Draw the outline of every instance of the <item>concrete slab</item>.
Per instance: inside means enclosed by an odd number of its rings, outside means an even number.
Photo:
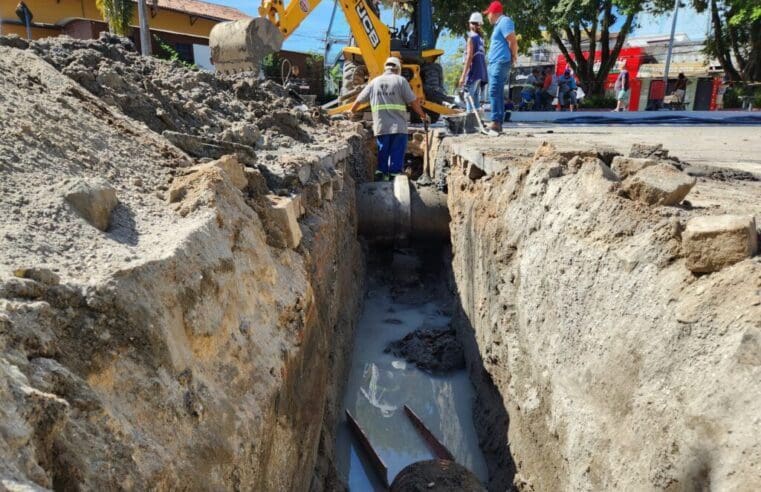
[[[683,246],[687,262],[687,267],[692,271],[698,273],[707,273],[719,270],[756,254],[758,250],[758,235],[754,218],[750,216],[726,215],[697,217],[689,220],[682,236]]]
[[[292,197],[285,197],[273,195],[268,195],[267,198],[270,205],[268,212],[269,218],[273,224],[282,234],[282,238],[285,244],[283,246],[294,249],[299,245],[302,235],[298,221],[301,207],[300,200]]]

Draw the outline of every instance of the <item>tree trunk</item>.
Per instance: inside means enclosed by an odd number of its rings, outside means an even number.
[[[725,42],[724,36],[725,36],[722,19],[719,13],[718,6],[716,0],[710,0],[710,4],[711,16],[716,55],[723,69],[729,76],[732,81],[739,82],[742,80],[740,73],[735,69]]]
[[[761,20],[757,20],[750,25],[749,41],[750,47],[744,74],[747,81],[753,81],[757,82],[761,81]]]

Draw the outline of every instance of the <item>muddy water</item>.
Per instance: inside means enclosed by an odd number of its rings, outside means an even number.
[[[479,447],[472,419],[473,388],[464,369],[441,376],[432,376],[399,358],[383,352],[387,344],[422,326],[445,328],[450,321],[445,300],[424,302],[413,305],[403,305],[393,301],[390,284],[376,278],[370,280],[370,288],[356,334],[352,364],[344,398],[344,407],[350,411],[364,429],[373,445],[389,469],[389,483],[402,468],[416,461],[429,459],[433,456],[404,413],[403,405],[407,404],[418,414],[428,427],[450,450],[458,462],[471,470],[484,482],[487,478],[487,468]],[[338,468],[352,491],[379,490],[381,485],[358,445],[352,437],[344,420],[339,427],[336,444]]]

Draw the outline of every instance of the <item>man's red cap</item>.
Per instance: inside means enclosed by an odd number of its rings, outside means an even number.
[[[503,7],[501,2],[497,0],[494,0],[483,13],[485,14],[494,13],[502,14],[504,12]]]

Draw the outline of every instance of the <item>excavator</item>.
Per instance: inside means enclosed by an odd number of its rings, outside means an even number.
[[[406,0],[401,3],[409,12],[407,24],[390,28],[382,23],[374,0],[337,0],[350,26],[354,44],[343,49],[344,61],[343,86],[339,105],[329,110],[329,114],[338,114],[348,110],[364,82],[383,73],[385,60],[391,55],[402,59],[402,75],[406,78],[432,120],[436,120],[439,115],[453,114],[459,111],[446,105],[450,100],[443,88],[443,75],[441,65],[436,61],[445,51],[436,49],[431,0]],[[266,55],[279,51],[283,43],[322,0],[290,0],[286,6],[282,0],[263,0],[258,10],[260,17],[217,24],[210,33],[211,61],[220,72],[256,71]]]

